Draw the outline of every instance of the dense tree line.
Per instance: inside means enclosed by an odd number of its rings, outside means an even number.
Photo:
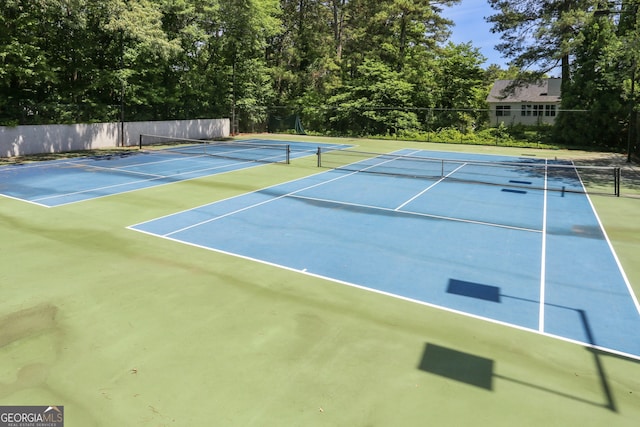
[[[537,1],[533,0],[487,0],[497,13],[488,19],[505,41],[499,47],[515,67],[503,71],[494,65],[483,69],[484,58],[473,45],[447,42],[451,23],[442,17],[442,7],[458,4],[459,0],[0,0],[0,124],[97,122],[104,121],[230,117],[244,130],[261,129],[269,115],[302,114],[307,129],[345,134],[393,134],[453,127],[464,131],[486,127],[486,96],[494,78],[517,78],[518,82],[538,78],[560,65],[564,79],[562,110],[588,110],[594,114],[561,114],[557,139],[573,140],[585,124],[595,124],[595,115],[600,121],[591,139],[619,143],[629,124],[631,97],[631,69],[637,66],[638,29],[636,12],[639,0],[625,0],[614,6],[620,13],[594,16],[594,11],[611,7],[609,3],[596,0]],[[611,125],[606,132],[600,122]]]
[[[306,126],[322,131],[369,134],[454,125],[474,125],[481,122],[486,94],[494,74],[482,70],[483,56],[471,44],[446,44],[451,23],[441,16],[441,7],[459,2],[454,0],[221,0],[2,0],[0,31],[0,120],[6,124],[119,120],[123,110],[127,120],[234,116],[244,127],[264,122],[268,113],[304,113]],[[434,117],[427,110],[461,108],[467,110]]]

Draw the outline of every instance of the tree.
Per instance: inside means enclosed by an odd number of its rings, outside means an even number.
[[[620,14],[621,14],[618,34],[621,38],[624,49],[621,57],[629,72],[625,81],[624,87],[626,100],[629,105],[628,136],[628,160],[631,160],[632,155],[640,156],[640,124],[639,115],[640,111],[638,107],[640,98],[640,91],[637,84],[640,79],[640,51],[637,46],[640,46],[640,2],[637,0],[625,0],[621,3]]]
[[[42,5],[28,0],[2,0],[0,10],[0,122],[11,124],[27,120],[27,117],[36,117],[40,115],[43,104],[46,100],[49,88],[54,87],[59,83],[55,68],[50,63],[51,58],[47,49],[47,39],[50,20],[47,15],[46,3]]]
[[[281,0],[280,5],[282,11],[281,20],[283,30],[277,33],[270,39],[267,54],[274,71],[274,86],[278,105],[287,105],[311,91],[315,91],[326,94],[327,86],[334,78],[338,69],[336,62],[339,55],[339,40],[335,39],[342,35],[346,0],[335,0],[331,2],[315,0]]]
[[[266,120],[266,107],[273,99],[272,88],[270,84],[271,70],[265,59],[265,53],[267,46],[267,41],[279,31],[279,5],[278,0],[225,0],[220,2],[222,23],[219,32],[223,36],[218,39],[221,53],[219,65],[230,80],[227,84],[228,92],[225,100],[230,101],[232,117],[236,115],[236,107],[250,123]]]
[[[582,42],[574,51],[575,59],[571,67],[572,78],[564,87],[562,97],[561,110],[554,128],[554,136],[556,140],[568,145],[621,147],[622,142],[622,122],[626,116],[625,104],[622,99],[623,91],[624,71],[620,66],[619,56],[615,53],[620,49],[620,40],[616,37],[616,27],[610,20],[594,17],[581,32]]]
[[[438,44],[444,42],[449,34],[450,21],[443,18],[440,14],[442,6],[451,6],[461,0],[443,0],[437,3],[430,0],[351,0],[349,4],[349,16],[347,21],[349,38],[344,44],[343,65],[351,76],[365,59],[376,59],[388,64],[397,71],[401,71],[406,61],[412,54],[412,50],[435,50]]]
[[[486,120],[483,111],[486,107],[486,89],[484,85],[484,71],[480,66],[485,60],[477,48],[473,48],[470,43],[458,44],[448,43],[438,56],[439,72],[437,78],[439,93],[438,100],[436,105],[439,110],[438,119],[436,123],[436,127],[446,127],[453,126],[460,127],[464,130],[477,127]]]
[[[162,20],[163,14],[159,4],[148,0],[111,0],[108,11],[109,18],[104,27],[112,36],[120,49],[116,74],[121,87],[121,95],[126,97],[127,107],[129,118],[141,120],[161,118],[162,114],[157,108],[166,98],[170,97],[171,89],[165,85],[164,73],[167,64],[180,50],[180,46],[177,40],[169,40],[162,26]]]
[[[0,120],[6,123],[60,123],[121,120],[137,120],[229,116],[249,125],[263,121],[268,108],[284,106],[291,111],[303,111],[320,131],[335,129],[353,133],[397,133],[404,129],[419,130],[418,110],[478,105],[479,93],[471,88],[478,80],[478,52],[469,46],[444,46],[451,23],[440,16],[442,6],[456,4],[458,0],[225,0],[0,0]],[[448,124],[476,120],[467,116],[449,119]],[[331,102],[334,109],[321,108]]]
[[[161,27],[162,14],[158,4],[147,0],[43,0],[39,1],[5,0],[2,8],[1,53],[0,73],[3,77],[3,115],[28,123],[71,122],[113,120],[119,116],[123,87],[127,90],[127,98],[131,105],[132,117],[137,117],[136,106],[156,105],[164,96],[158,73],[165,68],[165,63],[179,48],[167,38]]]
[[[530,74],[522,74],[517,80],[531,81],[539,78],[560,66],[564,83],[570,79],[570,57],[576,45],[580,43],[580,31],[591,12],[602,1],[598,0],[567,0],[549,1],[527,0],[489,0],[489,5],[499,13],[486,18],[488,22],[493,24],[492,32],[501,34],[502,42],[495,47],[507,58],[512,58],[512,65]]]
[[[337,131],[351,134],[362,135],[397,134],[399,130],[408,130],[420,128],[415,112],[408,111],[412,106],[410,101],[413,88],[411,84],[403,80],[400,74],[396,71],[391,70],[389,66],[381,62],[367,59],[358,69],[358,76],[339,93],[329,99],[329,105],[332,113],[330,119]]]

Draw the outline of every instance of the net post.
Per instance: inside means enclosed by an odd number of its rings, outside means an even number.
[[[621,193],[621,172],[622,168],[618,167],[618,197],[620,197]]]
[[[290,151],[290,146],[288,143],[286,146],[286,164],[290,164],[290,155],[291,149]]]
[[[621,172],[621,168],[617,166],[614,170],[614,190],[615,196],[620,197],[620,190]]]
[[[316,154],[317,156],[317,167],[321,167],[321,147],[319,146],[318,145]]]
[[[139,149],[142,149],[143,143],[143,134],[139,134]]]

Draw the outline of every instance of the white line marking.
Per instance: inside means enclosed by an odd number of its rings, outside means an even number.
[[[100,187],[90,189],[44,197],[33,199],[37,201],[55,199],[73,195],[86,193],[101,190],[120,187],[135,184],[173,178],[193,173],[198,173],[208,171],[213,171],[224,168],[233,167],[244,164],[253,164],[256,162],[250,161],[239,162],[230,164],[207,168],[192,170],[164,176],[160,176],[153,178],[136,180],[123,183]],[[203,178],[211,175],[203,175],[191,179]],[[112,193],[105,196],[110,196],[123,193]],[[177,181],[176,182],[188,181],[186,179]]]
[[[471,224],[481,225],[493,227],[509,229],[528,232],[541,233],[541,230],[527,228],[487,222],[451,217],[437,215],[420,212],[387,208],[377,206],[369,205],[347,202],[337,201],[329,199],[324,199],[290,194],[285,196],[288,197],[295,198],[341,205],[350,206],[382,211],[399,213],[407,215],[412,215],[420,217],[424,217]]]
[[[485,321],[514,329],[535,333],[539,335],[625,357],[636,360],[640,360],[640,356],[615,350],[600,346],[544,332],[543,317],[537,330],[469,313],[423,301],[413,299],[321,275],[250,257],[169,237],[134,228],[141,225],[155,221],[160,218],[157,218],[134,225],[125,227],[134,231],[207,250],[248,260],[337,283],[403,300],[471,318]],[[541,232],[543,237],[542,250],[541,277],[541,295],[540,314],[544,315],[544,303],[546,240],[547,204],[547,169],[545,166],[544,198],[543,211],[543,230],[520,229],[526,231]],[[604,234],[636,305],[638,307],[637,301],[626,276],[606,234]],[[293,194],[307,189],[305,188],[280,196],[276,199],[287,197],[303,198],[321,201],[323,200]],[[359,172],[354,172],[308,187],[310,188],[353,175]],[[585,192],[594,213],[604,233],[604,229],[589,197]],[[285,184],[285,182],[254,191],[256,193],[265,189],[272,188]],[[245,193],[240,195],[231,197],[226,200],[242,197],[250,193]],[[223,200],[206,204],[199,207],[209,206],[220,202]],[[402,211],[406,213],[421,215],[425,214]],[[198,208],[191,208],[181,212],[187,212]],[[312,176],[328,173],[329,172],[321,172]],[[164,218],[178,214],[174,213],[163,217]],[[456,220],[452,218],[436,217],[444,219]],[[357,206],[367,207],[369,206],[350,204]],[[486,225],[502,226],[487,223]],[[342,203],[328,200],[332,203]],[[295,179],[288,183],[299,180]],[[255,205],[256,206],[266,202],[263,202]],[[373,207],[379,209],[385,208]]]
[[[396,210],[400,210],[405,206],[419,197],[434,187],[459,170],[466,165],[466,163],[461,165],[452,171],[448,174],[432,184],[419,193],[402,204],[396,208]]]
[[[545,307],[546,285],[546,247],[547,225],[547,198],[548,194],[547,185],[547,168],[545,167],[543,198],[543,212],[542,231],[541,254],[540,283],[539,322],[538,330],[543,334],[545,327]],[[545,159],[545,166],[547,163],[547,159]]]
[[[128,228],[141,233],[152,236],[222,254],[260,263],[266,265],[317,278],[382,295],[409,302],[478,320],[485,321],[521,331],[530,332],[543,336],[578,345],[589,348],[597,349],[609,353],[618,355],[636,360],[640,360],[640,356],[615,350],[560,336],[542,332],[538,330],[474,314],[435,304],[406,297],[388,292],[375,289],[349,282],[305,271],[259,259],[202,245],[141,230],[130,227]]]
[[[614,248],[606,232],[605,228],[600,219],[588,193],[581,178],[579,174],[578,175],[579,179],[584,193],[595,217],[599,225],[600,229],[603,234],[613,256],[619,271],[622,277],[625,282],[627,289],[638,312],[640,315],[640,305],[637,298],[635,293],[618,257]]]
[[[233,215],[237,213],[251,209],[292,195],[303,191],[323,185],[359,173],[357,172],[352,172],[323,182],[314,184],[276,197],[273,197],[265,201],[257,203],[226,213],[226,214],[193,224],[184,228],[175,230],[163,236],[168,236],[211,222],[215,221],[219,219]],[[197,208],[194,208],[183,212],[187,212]],[[208,204],[211,205],[219,202]]]
[[[307,176],[303,178],[295,178],[289,181],[279,183],[265,187],[252,191],[245,193],[243,193],[212,202],[210,202],[191,208],[158,217],[152,219],[128,226],[127,228],[134,229],[145,224],[176,215],[192,211],[226,201],[235,199],[240,198],[246,196],[250,194],[259,193],[269,189],[274,188],[288,184],[308,178],[314,177],[319,175],[331,173],[326,171],[322,171],[311,175]]]
[[[206,220],[171,232],[164,236],[169,236],[196,227],[240,212],[251,209],[264,204],[272,202],[312,188],[318,187],[343,178],[354,175],[361,171],[354,171],[323,182],[311,185],[277,197],[274,197],[268,200],[261,202],[227,213],[223,215]],[[379,165],[395,160],[395,158],[384,162],[373,165],[361,170],[366,170]],[[184,212],[191,211],[188,210]],[[197,208],[193,208],[192,210]]]
[[[36,205],[42,207],[50,208],[51,206],[46,205],[42,204],[32,201],[12,196],[6,194],[0,193],[0,196],[10,199],[16,200],[18,201],[25,202]]]
[[[142,164],[122,166],[116,167],[107,167],[95,165],[91,165],[85,164],[86,165],[73,166],[78,169],[84,171],[90,171],[90,172],[95,170],[100,171],[105,171],[109,173],[116,172],[120,172],[131,175],[136,176],[140,176],[156,178],[163,178],[163,175],[142,172],[129,170],[126,168],[134,167],[142,165]]]

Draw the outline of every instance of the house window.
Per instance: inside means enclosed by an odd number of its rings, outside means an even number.
[[[556,115],[556,105],[545,105],[545,116],[550,117],[555,117]]]
[[[496,106],[496,116],[510,116],[511,111],[511,106],[502,106],[498,105],[500,106]]]
[[[556,116],[556,105],[532,104],[523,104],[521,107],[521,116],[528,116],[541,117],[543,116],[552,117]]]
[[[543,116],[544,106],[545,105],[533,105],[533,116]]]

